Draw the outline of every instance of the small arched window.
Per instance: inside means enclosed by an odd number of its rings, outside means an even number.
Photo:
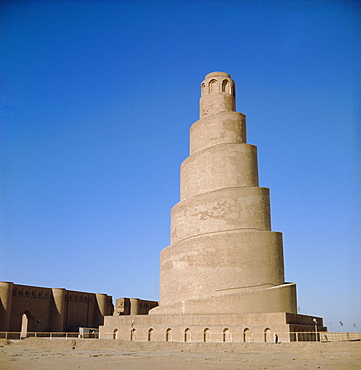
[[[251,332],[249,328],[245,328],[243,332],[243,341],[246,342],[251,342]]]
[[[166,341],[172,341],[172,332],[171,328],[168,328],[166,331]]]
[[[229,89],[230,87],[229,93],[233,96],[235,96],[235,93],[234,84],[230,84]]]
[[[217,80],[214,79],[209,82],[209,91],[210,93],[214,93],[219,92],[219,85]]]
[[[116,327],[113,331],[113,339],[118,339],[118,330]]]
[[[185,328],[184,337],[184,342],[191,342],[191,331],[188,327],[186,330]]]
[[[155,339],[152,337],[154,336],[154,332],[153,328],[150,328],[148,331],[148,340],[149,342]]]
[[[231,334],[229,329],[227,328],[226,327],[223,331],[223,342],[231,342]]]
[[[267,327],[264,331],[264,342],[271,342],[271,330],[268,328]]]
[[[205,83],[202,83],[201,88],[201,96],[205,95],[206,93],[206,87]]]
[[[206,342],[210,342],[210,330],[209,328],[205,328],[203,334],[203,341]]]
[[[230,85],[228,80],[223,80],[222,83],[222,92],[230,93]]]

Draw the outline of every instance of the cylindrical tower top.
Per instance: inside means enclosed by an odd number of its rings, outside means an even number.
[[[201,85],[200,114],[200,118],[201,118],[215,114],[225,111],[235,111],[235,84],[228,73],[222,72],[213,72],[206,75],[205,79]]]
[[[224,72],[216,71],[217,72],[212,72],[206,75],[205,79],[207,79],[215,76],[228,77],[230,78],[230,75],[229,74]]]

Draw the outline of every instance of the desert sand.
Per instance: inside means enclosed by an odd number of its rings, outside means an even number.
[[[313,342],[291,343],[201,343],[150,342],[146,343],[122,341],[118,340],[78,339],[51,339],[30,338],[20,341],[11,341],[0,339],[0,369],[16,369],[20,370],[29,369],[101,369],[111,370],[116,369],[254,369],[361,369],[361,342],[339,342],[317,343]]]

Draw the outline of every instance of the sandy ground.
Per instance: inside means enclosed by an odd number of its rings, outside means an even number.
[[[305,343],[175,343],[158,342],[142,343],[127,342],[116,340],[98,340],[94,339],[82,340],[74,340],[29,338],[21,341],[11,342],[0,339],[0,370],[15,369],[21,370],[28,369],[103,369],[107,370],[120,369],[198,369],[250,369],[254,370],[263,369],[361,369],[361,342]]]

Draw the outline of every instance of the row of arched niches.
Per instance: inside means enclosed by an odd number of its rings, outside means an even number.
[[[201,94],[202,96],[210,94],[214,94],[224,92],[229,94],[235,96],[235,93],[234,84],[233,80],[227,79],[217,79],[213,78],[208,81],[206,81],[202,82],[201,87]]]
[[[147,332],[147,341],[157,341],[162,340],[168,341],[185,342],[192,342],[192,332],[190,328],[185,328],[183,333],[178,332],[174,334],[172,328],[167,328],[164,334],[165,336],[163,340],[162,335],[162,333],[155,333],[155,328],[149,328]],[[213,342],[211,341],[220,342],[220,341],[227,342],[232,342],[233,340],[231,330],[227,327],[223,328],[222,332],[215,333],[211,333],[211,330],[206,326],[201,334],[203,342]],[[253,334],[249,328],[244,328],[242,332],[242,338],[243,342],[253,342],[254,340]],[[264,342],[274,342],[274,335],[268,327],[263,330],[263,336]],[[130,333],[130,341],[137,340],[137,331],[135,328],[131,328]],[[113,339],[120,339],[118,336],[119,333],[118,328],[114,328],[112,335]],[[198,335],[201,333],[197,333]]]

